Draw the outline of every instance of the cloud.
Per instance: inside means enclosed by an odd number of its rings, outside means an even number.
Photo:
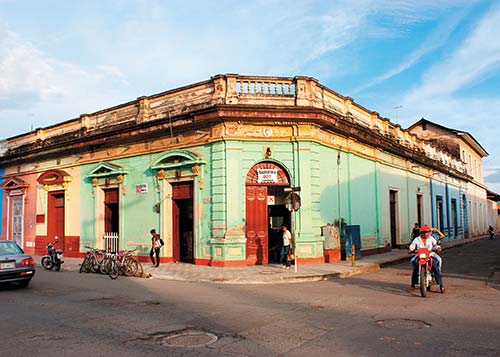
[[[415,65],[424,57],[440,47],[444,46],[464,15],[464,11],[462,11],[457,15],[451,16],[440,24],[437,29],[432,32],[417,49],[408,56],[405,61],[393,68],[369,81],[363,85],[353,90],[353,94],[357,93],[379,84],[401,73]]]
[[[500,118],[500,101],[494,92],[489,96],[483,93],[479,95],[464,94],[475,85],[497,75],[500,64],[500,42],[496,41],[500,16],[500,7],[490,9],[485,13],[458,48],[428,70],[424,75],[419,85],[414,88],[400,100],[407,118],[399,121],[404,125],[411,125],[416,119],[415,114],[449,127],[466,131],[473,135],[490,154],[492,158],[498,155],[497,139],[492,133],[498,130],[498,118]],[[490,172],[487,177],[487,183],[498,190],[500,186],[494,160],[484,160],[484,172]],[[412,117],[407,116],[410,112]]]
[[[475,84],[485,79],[496,70],[500,67],[500,41],[492,40],[497,38],[498,26],[500,22],[500,6],[486,13],[477,26],[464,42],[462,46],[455,51],[447,58],[443,61],[433,66],[425,75],[421,84],[410,93],[405,100],[410,101],[419,101],[436,96],[446,96],[451,95],[467,86]]]
[[[439,2],[423,0],[418,3],[407,0],[313,1],[301,2],[279,1],[257,1],[240,4],[224,0],[213,2],[149,1],[72,2],[64,6],[69,16],[60,16],[57,26],[48,31],[46,25],[42,34],[32,31],[29,41],[13,31],[4,31],[0,43],[0,117],[14,116],[20,120],[36,120],[36,126],[67,120],[84,112],[91,112],[145,95],[206,79],[217,73],[232,73],[281,76],[308,75],[317,76],[323,84],[352,70],[352,57],[341,57],[342,50],[354,45],[359,39],[379,37],[396,37],[407,32],[407,27],[436,17],[443,8],[456,7],[460,2]],[[45,20],[31,19],[35,26]],[[414,61],[424,54],[416,52]]]
[[[490,172],[485,173],[484,180],[487,183],[494,183],[499,184],[500,182],[500,167],[496,167],[496,168],[488,171]]]
[[[16,108],[22,105],[27,105],[51,96],[60,94],[62,89],[56,85],[51,79],[55,71],[53,64],[45,55],[35,48],[28,42],[24,41],[17,35],[10,31],[0,28],[0,96],[1,108]]]

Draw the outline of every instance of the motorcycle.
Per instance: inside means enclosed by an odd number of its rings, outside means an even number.
[[[63,249],[55,249],[55,244],[58,243],[57,238],[54,242],[48,243],[46,247],[47,251],[47,255],[43,256],[41,260],[41,264],[44,269],[49,270],[55,269],[56,271],[60,271],[61,265],[65,262],[61,259],[63,259]]]
[[[427,292],[431,290],[432,285],[437,285],[434,275],[432,271],[432,263],[431,250],[424,248],[419,248],[417,251],[418,276],[419,285],[422,298],[427,296]]]

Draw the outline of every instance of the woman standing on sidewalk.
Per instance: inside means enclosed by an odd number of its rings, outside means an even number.
[[[150,234],[151,232],[152,238],[151,237],[152,245],[150,253],[150,257],[152,262],[152,266],[154,267],[158,267],[160,262],[160,258],[159,258],[161,246],[162,246],[160,236],[161,235],[157,234],[155,229],[151,229]],[[153,256],[156,256],[156,260],[155,262],[155,257]]]

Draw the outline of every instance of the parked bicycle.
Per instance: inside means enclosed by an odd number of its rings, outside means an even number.
[[[80,266],[80,273],[86,273],[91,272],[96,273],[98,272],[109,275],[112,279],[116,279],[119,275],[132,276],[143,276],[143,267],[132,255],[135,250],[120,250],[117,252],[109,252],[105,250],[94,248],[89,246],[85,246],[88,250],[86,255]]]

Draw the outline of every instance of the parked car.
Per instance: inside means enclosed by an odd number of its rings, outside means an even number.
[[[25,254],[21,248],[13,241],[0,240],[0,284],[7,283],[12,283],[22,287],[27,287],[35,273],[35,263],[33,258],[29,255]]]

